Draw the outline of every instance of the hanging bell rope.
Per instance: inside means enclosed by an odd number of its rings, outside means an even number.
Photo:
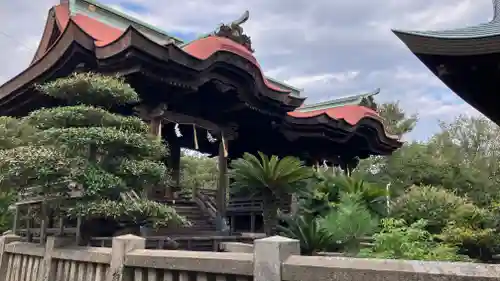
[[[196,127],[197,126],[193,125],[193,131],[194,145],[196,150],[199,150],[198,140],[197,138]]]

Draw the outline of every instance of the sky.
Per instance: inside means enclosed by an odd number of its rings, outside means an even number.
[[[491,19],[493,12],[491,0],[313,0],[143,0],[101,0],[100,2],[111,6],[141,19],[185,40],[190,40],[214,30],[220,23],[228,23],[237,18],[246,10],[250,10],[250,20],[243,25],[245,33],[251,37],[255,54],[266,75],[284,81],[304,90],[308,104],[374,90],[381,87],[381,92],[376,98],[378,102],[399,101],[407,113],[419,113],[418,127],[406,138],[413,140],[424,140],[439,130],[438,121],[451,121],[460,114],[479,116],[481,114],[465,103],[436,78],[406,47],[392,32],[391,28],[413,30],[432,30],[459,27],[485,22]],[[17,0],[13,1],[0,1],[0,18],[5,25],[0,32],[0,84],[24,70],[31,60],[42,33],[49,8],[59,0]]]

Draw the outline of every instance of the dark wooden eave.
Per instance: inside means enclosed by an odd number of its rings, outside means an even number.
[[[365,117],[361,119],[354,125],[349,124],[343,120],[338,120],[334,119],[327,114],[321,114],[311,117],[299,117],[287,116],[282,125],[282,130],[287,139],[291,141],[295,141],[301,139],[322,139],[330,141],[334,145],[349,146],[352,153],[357,155],[357,151],[370,151],[370,154],[383,155],[388,155],[402,146],[403,142],[400,141],[398,137],[388,134],[380,120],[369,117]],[[359,140],[359,147],[354,147],[347,145],[355,138]]]

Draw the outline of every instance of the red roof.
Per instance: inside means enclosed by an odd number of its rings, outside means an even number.
[[[259,63],[252,53],[245,47],[227,38],[212,35],[204,38],[198,39],[186,45],[182,49],[188,54],[201,60],[205,60],[217,52],[221,51],[234,53],[244,58],[261,70]],[[308,118],[326,114],[331,118],[337,120],[344,120],[351,125],[355,125],[362,119],[366,117],[376,119],[381,121],[381,117],[374,111],[364,106],[350,105],[333,108],[306,112],[294,111],[288,113],[289,116],[300,118]],[[71,18],[82,30],[95,39],[96,46],[101,47],[109,44],[116,40],[125,32],[112,26],[111,26],[82,14],[77,14],[71,17]],[[60,29],[64,30],[68,24],[70,16],[67,3],[55,6],[56,21]],[[264,78],[265,84],[271,89],[279,92],[288,93],[290,92],[276,86]]]
[[[116,40],[123,34],[122,30],[116,28],[89,17],[81,14],[76,14],[70,18],[84,31],[93,38],[95,39],[96,46],[104,46]],[[66,4],[62,4],[55,7],[56,11],[56,20],[58,25],[61,30],[65,29],[70,19],[69,14],[68,6]]]
[[[222,51],[231,52],[245,58],[256,66],[262,72],[259,63],[250,51],[243,46],[227,38],[214,36],[209,36],[204,38],[198,39],[188,44],[182,48],[185,52],[199,59],[204,60],[208,58],[215,53]],[[95,39],[95,44],[100,47],[105,46],[116,40],[122,35],[124,31],[111,26],[82,14],[77,14],[70,17],[82,30]],[[69,10],[66,4],[55,6],[56,12],[56,20],[60,29],[64,30],[69,21]],[[276,86],[263,77],[266,85],[271,89],[279,92],[288,93],[290,92]]]
[[[345,120],[348,124],[352,125],[356,125],[361,119],[366,118],[371,118],[376,119],[381,121],[381,117],[373,110],[364,106],[356,105],[347,105],[326,109],[317,110],[305,112],[296,111],[288,112],[288,115],[298,118],[308,118],[318,116],[324,114],[328,115],[331,118],[337,120]]]
[[[215,36],[209,36],[204,38],[198,39],[186,45],[182,49],[191,55],[199,59],[204,60],[208,58],[215,53],[222,51],[231,52],[245,58],[249,61],[253,63],[262,73],[262,70],[258,62],[251,52],[247,48],[242,45],[235,42],[227,38]],[[278,87],[271,83],[264,77],[263,77],[266,85],[271,89],[281,92],[285,93],[289,93],[289,91],[284,90]]]

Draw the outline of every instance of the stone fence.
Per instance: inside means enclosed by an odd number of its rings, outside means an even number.
[[[45,245],[21,242],[17,236],[7,235],[0,238],[0,280],[5,281],[224,281],[325,281],[329,280],[348,281],[400,281],[432,281],[467,281],[500,280],[500,265],[488,265],[484,264],[408,261],[306,256],[299,256],[299,241],[277,236],[255,240],[253,250],[248,253],[249,247],[245,248],[246,253],[228,252],[207,252],[156,250],[145,250],[145,239],[130,235],[120,236],[113,239],[111,248],[101,247],[77,247],[69,245],[68,239],[49,237]]]

